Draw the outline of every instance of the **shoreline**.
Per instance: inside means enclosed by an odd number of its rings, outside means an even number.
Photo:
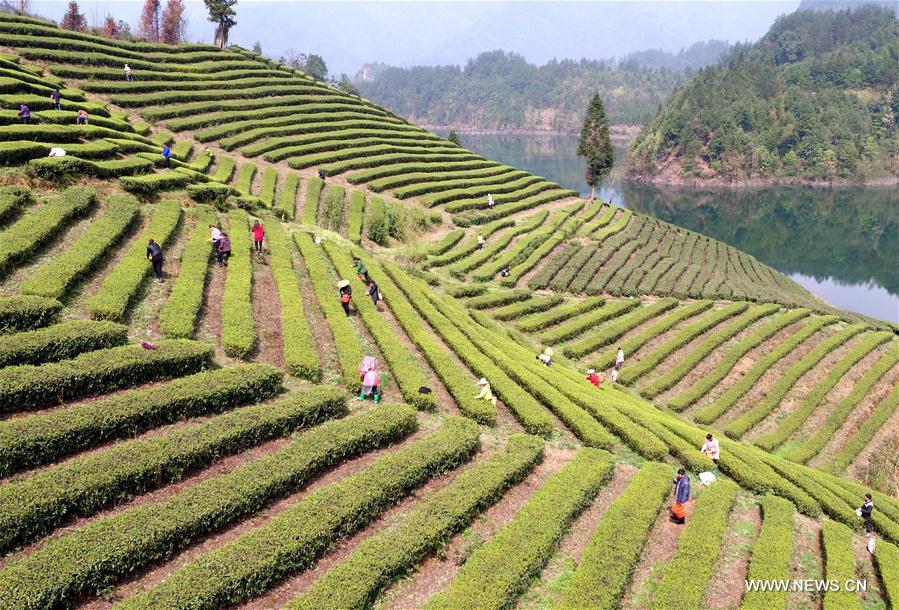
[[[579,131],[564,131],[529,129],[486,129],[467,127],[440,125],[435,125],[417,122],[416,124],[430,131],[455,131],[461,135],[527,135],[551,137],[560,136],[577,136]],[[628,125],[611,125],[610,130],[610,139],[629,141],[636,137],[640,130],[640,126]]]
[[[668,189],[699,190],[758,190],[770,188],[794,188],[801,187],[825,190],[836,189],[869,188],[875,189],[886,188],[899,188],[899,177],[895,176],[878,177],[860,181],[844,179],[830,181],[774,178],[743,180],[734,182],[713,180],[706,181],[698,180],[684,180],[680,181],[641,179],[624,175],[622,179],[632,184],[657,187],[663,187]]]

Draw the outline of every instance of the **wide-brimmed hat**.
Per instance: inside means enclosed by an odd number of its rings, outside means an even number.
[[[340,288],[346,287],[350,284],[348,280],[344,279],[341,280],[337,282],[337,287]]]
[[[552,348],[551,347],[547,347],[544,351],[544,355],[551,357],[554,355],[554,352]]]
[[[587,370],[587,374],[590,375],[594,374],[596,372],[594,368],[593,370],[592,368]]]
[[[481,378],[477,383],[479,385],[487,385],[488,383],[486,379],[485,378]]]

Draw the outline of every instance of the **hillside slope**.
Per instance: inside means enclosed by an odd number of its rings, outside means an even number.
[[[7,46],[0,176],[0,600],[3,609],[233,607],[344,608],[457,608],[477,600],[482,607],[610,607],[623,598],[629,607],[804,607],[811,596],[745,595],[744,577],[823,579],[857,573],[871,583],[869,591],[824,602],[895,607],[899,499],[874,488],[877,556],[867,554],[856,508],[868,487],[866,469],[885,450],[899,415],[899,342],[892,331],[841,318],[803,293],[739,251],[650,218],[556,192],[537,177],[472,156],[376,107],[240,50],[107,41],[0,14],[0,41]],[[698,449],[710,429],[722,440],[717,482],[707,489],[695,483],[685,528],[668,521],[672,478],[680,466],[693,476],[714,466]],[[568,248],[590,251],[592,296],[525,288],[540,277],[578,276],[557,253]],[[627,351],[619,383],[594,387],[585,378],[585,367],[607,368],[616,343]],[[230,234],[231,257],[215,264],[210,224]],[[360,394],[364,355],[378,362],[378,388]],[[160,282],[146,256],[150,238],[165,251]],[[75,126],[69,105],[90,108],[91,126]],[[17,124],[16,108],[26,101],[35,109],[33,124]],[[45,109],[55,86],[64,86],[64,109]],[[345,313],[336,285],[343,277],[354,292]],[[556,348],[552,367],[534,358],[546,345]],[[262,252],[256,250],[249,228],[264,225]],[[479,378],[489,380],[494,401],[478,396]],[[127,59],[138,79],[126,83],[118,71]],[[365,274],[376,282],[382,299],[368,298]],[[496,193],[497,206],[486,208],[483,186]],[[172,144],[171,168],[160,155],[162,143]],[[67,149],[65,158],[45,157],[51,145]],[[645,285],[627,299],[612,289]]]
[[[628,175],[639,180],[678,183],[693,181],[727,184],[750,181],[783,180],[818,181],[896,179],[899,111],[899,19],[892,10],[873,5],[850,11],[831,12],[799,11],[779,18],[765,36],[753,45],[738,45],[720,65],[704,69],[672,97],[663,112],[646,127],[631,145]]]

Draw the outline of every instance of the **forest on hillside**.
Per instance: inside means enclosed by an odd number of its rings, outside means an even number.
[[[896,121],[899,116],[899,21],[892,10],[877,6],[866,6],[850,11],[800,11],[779,18],[765,36],[753,45],[737,45],[719,65],[703,69],[672,97],[664,111],[654,118],[631,145],[629,175],[646,181],[675,182],[694,179],[733,183],[750,179],[865,180],[896,174],[895,156],[899,150]]]
[[[380,64],[369,64],[355,77],[355,83],[363,96],[420,124],[468,129],[575,132],[580,129],[585,108],[592,94],[598,91],[603,97],[608,115],[613,125],[640,125],[653,117],[675,89],[685,83],[693,71],[714,62],[731,47],[724,41],[709,41],[695,44],[675,54],[657,50],[642,51],[617,60],[552,60],[541,66],[530,63],[521,55],[498,50],[479,54],[464,66],[419,66],[408,68],[391,67]]]

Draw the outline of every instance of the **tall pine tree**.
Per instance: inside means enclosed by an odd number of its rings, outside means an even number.
[[[587,166],[586,173],[586,181],[592,188],[592,198],[595,198],[596,187],[610,172],[614,164],[615,152],[610,140],[610,128],[601,97],[597,92],[589,102],[585,118],[580,134],[577,152],[578,157],[585,158]]]
[[[67,10],[61,22],[61,26],[66,29],[83,32],[87,30],[87,21],[85,17],[80,11],[77,1],[71,0],[68,5]]]
[[[203,0],[209,14],[208,20],[216,24],[214,39],[214,44],[222,49],[227,45],[230,28],[237,24],[235,18],[236,13],[235,6],[238,0]]]

